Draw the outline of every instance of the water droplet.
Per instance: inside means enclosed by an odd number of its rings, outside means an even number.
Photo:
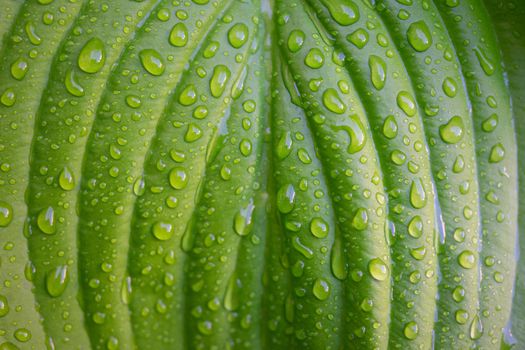
[[[481,49],[476,47],[474,50],[480,65],[482,69],[488,76],[492,75],[495,71],[495,66],[493,62],[488,58],[484,50]]]
[[[353,2],[349,0],[342,1],[340,0],[334,1],[324,1],[325,6],[327,6],[330,13],[333,19],[339,24],[343,26],[347,26],[352,24],[358,21],[360,16],[358,6]]]
[[[467,311],[462,309],[460,309],[455,312],[455,319],[457,323],[462,325],[467,323],[469,316]]]
[[[347,272],[345,267],[344,254],[341,239],[337,234],[331,251],[331,270],[333,274],[337,279],[342,280],[346,279],[347,275]]]
[[[48,293],[51,297],[57,297],[63,294],[66,288],[69,281],[68,266],[66,265],[61,265],[49,271],[46,275],[46,289]]]
[[[453,290],[452,294],[454,301],[458,302],[458,303],[464,300],[464,299],[466,292],[464,288],[460,286],[458,286]]]
[[[255,207],[252,200],[246,207],[241,209],[235,216],[234,221],[234,228],[235,232],[241,236],[246,236],[251,232],[253,225],[253,214]]]
[[[175,24],[172,29],[169,36],[169,40],[170,44],[176,47],[183,47],[187,44],[188,38],[188,32],[187,28],[185,24],[181,22]]]
[[[136,109],[140,107],[142,103],[142,102],[139,96],[135,95],[128,95],[125,100],[127,105],[132,108]]]
[[[406,159],[406,154],[399,150],[393,150],[391,153],[390,157],[393,163],[397,165],[401,165],[405,163]]]
[[[408,225],[408,234],[414,238],[419,238],[422,236],[423,232],[423,222],[421,218],[422,217],[415,215],[411,220]]]
[[[366,209],[364,208],[358,208],[352,220],[352,227],[360,231],[365,230],[368,226],[368,214]]]
[[[381,90],[384,86],[386,81],[386,71],[387,69],[386,64],[383,59],[378,56],[372,55],[369,58],[370,78],[374,86],[377,90]]]
[[[300,30],[292,30],[288,38],[288,49],[293,53],[294,53],[300,50],[304,44],[305,36],[304,32]]]
[[[209,335],[213,334],[213,323],[210,321],[202,321],[198,323],[197,327],[200,333],[204,335]]]
[[[70,94],[77,97],[81,97],[85,95],[84,89],[79,83],[76,76],[75,72],[72,68],[67,70],[65,78],[64,83],[67,90]]]
[[[229,69],[223,65],[218,65],[214,68],[214,72],[209,84],[212,96],[217,98],[221,96],[223,93],[231,74]]]
[[[7,227],[11,222],[13,218],[13,210],[12,206],[7,203],[3,201],[0,201],[0,227]]]
[[[48,207],[48,208],[41,210],[37,218],[37,225],[40,230],[44,233],[49,234],[54,234],[56,231],[56,226],[54,210],[52,207]]]
[[[32,336],[30,331],[28,329],[24,328],[19,328],[14,331],[14,336],[18,341],[22,342],[26,342],[30,340]]]
[[[120,298],[123,304],[128,305],[130,304],[131,294],[132,290],[131,277],[128,276],[122,279],[122,280],[120,292]]]
[[[84,45],[79,54],[78,59],[78,65],[81,70],[87,73],[95,73],[101,70],[104,65],[106,55],[105,51],[104,44],[99,38],[92,38]]]
[[[1,318],[8,314],[10,309],[8,303],[8,301],[6,297],[2,295],[0,295],[0,318]]]
[[[413,340],[417,338],[419,331],[419,329],[417,323],[413,321],[409,322],[405,325],[403,332],[406,338],[410,340]]]
[[[476,264],[476,258],[473,252],[469,250],[465,250],[459,254],[458,258],[458,262],[460,266],[466,269],[470,269],[474,267]]]
[[[414,259],[419,260],[423,260],[426,254],[426,249],[423,245],[422,247],[412,248],[410,250],[410,254]]]
[[[293,142],[291,135],[292,134],[288,131],[282,135],[277,144],[276,150],[277,156],[280,160],[282,160],[286,158],[290,153],[292,148]]]
[[[462,155],[458,155],[456,158],[456,159],[453,166],[453,172],[456,173],[460,173],[464,170],[465,166],[465,162],[463,157]]]
[[[317,69],[323,66],[324,62],[324,56],[322,52],[322,51],[317,48],[313,48],[312,47],[306,56],[304,61],[307,66],[314,69]]]
[[[389,274],[389,271],[387,265],[379,258],[375,258],[369,261],[368,268],[370,274],[375,280],[379,281],[383,281],[387,279]]]
[[[33,23],[33,22],[30,21],[26,23],[25,27],[25,31],[28,38],[30,42],[34,45],[40,45],[42,41],[41,37],[36,33],[36,29]]]
[[[237,310],[240,305],[241,300],[239,295],[242,290],[242,286],[241,282],[237,277],[235,271],[230,278],[225,292],[224,299],[224,306],[226,310],[233,311]]]
[[[339,96],[336,90],[332,88],[329,88],[324,91],[323,96],[323,103],[326,108],[330,111],[337,114],[343,114],[346,110],[346,106],[342,101]]]
[[[314,296],[318,299],[322,301],[327,300],[330,294],[330,286],[327,280],[321,278],[317,278],[314,283],[312,291],[313,291]]]
[[[482,123],[482,127],[483,131],[487,132],[491,132],[496,129],[497,125],[498,125],[499,119],[497,114],[492,114],[492,115],[485,119]]]
[[[184,139],[187,142],[193,142],[201,138],[203,133],[201,129],[195,124],[191,122],[188,126]]]
[[[169,176],[169,180],[170,184],[174,189],[179,189],[177,190],[183,189],[185,188],[188,182],[188,177],[185,169],[181,167],[174,167],[170,172]]]
[[[383,135],[389,139],[392,139],[397,136],[398,128],[398,126],[394,116],[393,115],[389,115],[385,120],[383,126]]]
[[[442,86],[443,90],[447,96],[452,98],[452,97],[456,96],[457,92],[457,84],[454,79],[448,77],[444,79]]]
[[[155,238],[162,241],[168,240],[173,236],[174,232],[174,228],[172,224],[164,222],[158,222],[154,224],[152,228],[152,232]]]
[[[159,76],[163,74],[165,70],[165,65],[161,56],[156,50],[152,49],[145,49],[140,51],[139,55],[141,63],[144,69],[149,73],[155,76]]]
[[[358,48],[360,49],[364,47],[367,43],[369,39],[369,35],[367,31],[361,28],[359,28],[352,33],[347,36],[347,40],[351,42],[353,44]]]
[[[60,172],[58,181],[61,188],[66,191],[70,191],[74,189],[75,185],[75,180],[73,175],[71,171],[68,167],[64,167],[61,172]]]
[[[11,74],[14,78],[18,80],[22,80],[25,76],[29,68],[28,62],[24,60],[20,58],[11,64]]]
[[[294,236],[292,239],[292,245],[295,250],[302,254],[305,258],[310,259],[312,259],[314,254],[312,250],[307,246],[303,244],[298,236]]]
[[[424,21],[418,21],[411,24],[407,32],[407,38],[411,46],[417,51],[422,52],[427,50],[432,44],[432,37],[429,29]]]
[[[426,204],[427,200],[426,193],[423,186],[422,182],[420,178],[416,178],[418,179],[413,180],[411,185],[410,194],[410,201],[412,205],[415,209],[419,209],[424,207]]]
[[[328,235],[329,227],[328,223],[323,219],[319,217],[316,217],[311,220],[310,225],[310,231],[315,237],[319,238],[323,238],[327,236]]]
[[[490,152],[489,161],[491,163],[497,163],[503,160],[505,156],[505,150],[502,144],[498,143],[492,147]]]
[[[439,126],[439,130],[442,140],[450,144],[454,144],[458,142],[463,138],[464,130],[464,126],[462,118],[458,116],[453,116],[446,124]]]
[[[0,101],[4,106],[9,107],[13,106],[15,104],[16,100],[16,95],[13,90],[12,88],[7,88],[2,94],[1,98],[0,96]]]
[[[216,41],[211,41],[204,50],[203,55],[206,58],[210,58],[214,57],[220,46],[220,43]]]
[[[400,91],[397,96],[397,104],[403,111],[407,116],[411,117],[415,115],[416,113],[416,105],[414,100],[412,96],[409,92],[404,91]]]
[[[473,319],[470,326],[470,338],[474,340],[478,339],[482,336],[483,332],[483,325],[478,315],[475,315]]]
[[[239,48],[242,47],[247,40],[248,38],[248,27],[243,23],[236,23],[236,24],[232,26],[228,32],[228,40],[231,45],[235,48]]]
[[[282,186],[279,190],[277,194],[277,206],[279,211],[284,214],[291,212],[293,210],[295,203],[295,199],[296,193],[293,185],[289,184]]]
[[[179,97],[179,103],[184,106],[189,106],[195,103],[197,99],[197,93],[194,86],[192,85],[188,85],[181,93]]]

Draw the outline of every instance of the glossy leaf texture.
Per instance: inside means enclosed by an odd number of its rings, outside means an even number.
[[[525,348],[525,266],[519,256],[525,256],[525,2],[518,0],[49,0],[0,0],[0,305],[0,350],[29,349],[494,349]]]

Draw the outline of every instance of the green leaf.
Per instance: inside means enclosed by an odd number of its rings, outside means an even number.
[[[519,248],[516,232],[525,240],[525,97],[525,3],[512,0],[144,0],[140,1],[36,0],[0,0],[0,311],[0,349],[396,349],[522,348],[525,343],[525,265],[516,258]]]

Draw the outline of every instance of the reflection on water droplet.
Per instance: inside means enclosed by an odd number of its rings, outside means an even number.
[[[428,27],[424,21],[418,21],[411,24],[407,32],[407,38],[411,46],[417,51],[422,52],[427,50],[432,44],[432,37],[430,31]]]
[[[77,62],[80,69],[87,73],[96,73],[104,66],[106,54],[105,52],[104,43],[100,39],[95,37],[89,40],[80,51]]]
[[[49,295],[53,297],[57,297],[63,294],[66,288],[69,281],[68,266],[66,265],[61,265],[49,271],[46,275],[46,288]]]

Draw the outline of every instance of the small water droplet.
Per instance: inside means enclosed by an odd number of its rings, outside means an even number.
[[[383,128],[383,135],[389,139],[394,139],[397,135],[398,130],[398,126],[394,116],[393,115],[389,115],[384,121]]]
[[[295,203],[295,197],[296,195],[294,186],[290,184],[282,186],[279,190],[277,194],[277,208],[281,213],[286,214],[292,211],[294,207]]]
[[[493,62],[488,58],[484,50],[481,49],[477,47],[474,50],[480,65],[483,71],[489,76],[491,76],[495,71],[495,66]]]
[[[347,36],[347,40],[354,44],[357,48],[361,49],[362,48],[367,44],[369,39],[369,35],[367,31],[361,28],[359,28]]]
[[[4,106],[9,107],[13,106],[15,104],[16,100],[16,95],[13,90],[12,88],[7,88],[2,94],[0,98],[0,101]]]
[[[12,64],[10,70],[11,68],[11,73],[12,77],[18,80],[22,80],[25,76],[29,68],[29,64],[24,60],[20,58],[13,62]]]
[[[420,216],[416,215],[411,220],[408,225],[408,234],[414,238],[419,238],[422,236],[423,232],[423,222]]]
[[[365,230],[368,226],[368,214],[366,209],[364,208],[358,208],[352,220],[352,227],[360,231]]]
[[[282,135],[277,144],[276,150],[277,156],[280,160],[281,160],[285,159],[291,152],[293,142],[290,131],[287,131]]]
[[[412,96],[409,92],[405,91],[400,91],[397,96],[397,104],[403,111],[407,116],[411,117],[415,115],[416,113],[416,105],[414,100]]]
[[[68,167],[64,167],[60,173],[58,183],[59,181],[59,185],[63,190],[68,191],[70,191],[74,189],[75,185],[75,180],[73,175],[71,171]]]
[[[84,89],[77,80],[77,78],[74,70],[73,69],[69,69],[67,70],[65,78],[64,83],[67,90],[70,94],[77,97],[81,97],[85,95]]]
[[[314,69],[317,69],[323,66],[324,62],[324,56],[322,52],[322,51],[317,48],[313,48],[312,47],[306,56],[304,61],[307,66]]]
[[[253,227],[253,214],[255,207],[252,200],[247,206],[239,210],[239,212],[235,215],[234,220],[234,225],[233,225],[235,232],[241,236],[245,236],[250,233]]]
[[[197,93],[194,86],[192,85],[188,85],[181,93],[179,96],[179,103],[184,106],[189,106],[195,103],[197,99]]]
[[[499,144],[494,145],[491,149],[489,157],[489,162],[492,163],[497,163],[503,160],[505,156],[505,150],[502,144],[498,143]]]
[[[419,331],[419,329],[417,323],[413,321],[411,321],[406,324],[404,328],[403,333],[407,339],[412,340],[416,339],[418,335]]]
[[[196,124],[192,123],[191,122],[188,126],[184,139],[187,142],[193,142],[201,138],[203,133],[201,129]]]
[[[451,98],[456,96],[457,92],[457,84],[454,79],[448,77],[444,79],[442,86],[442,88],[446,95]]]
[[[417,178],[412,181],[410,192],[410,202],[414,208],[418,209],[422,208],[426,205],[427,201],[426,193],[423,186],[422,182],[420,178]]]

